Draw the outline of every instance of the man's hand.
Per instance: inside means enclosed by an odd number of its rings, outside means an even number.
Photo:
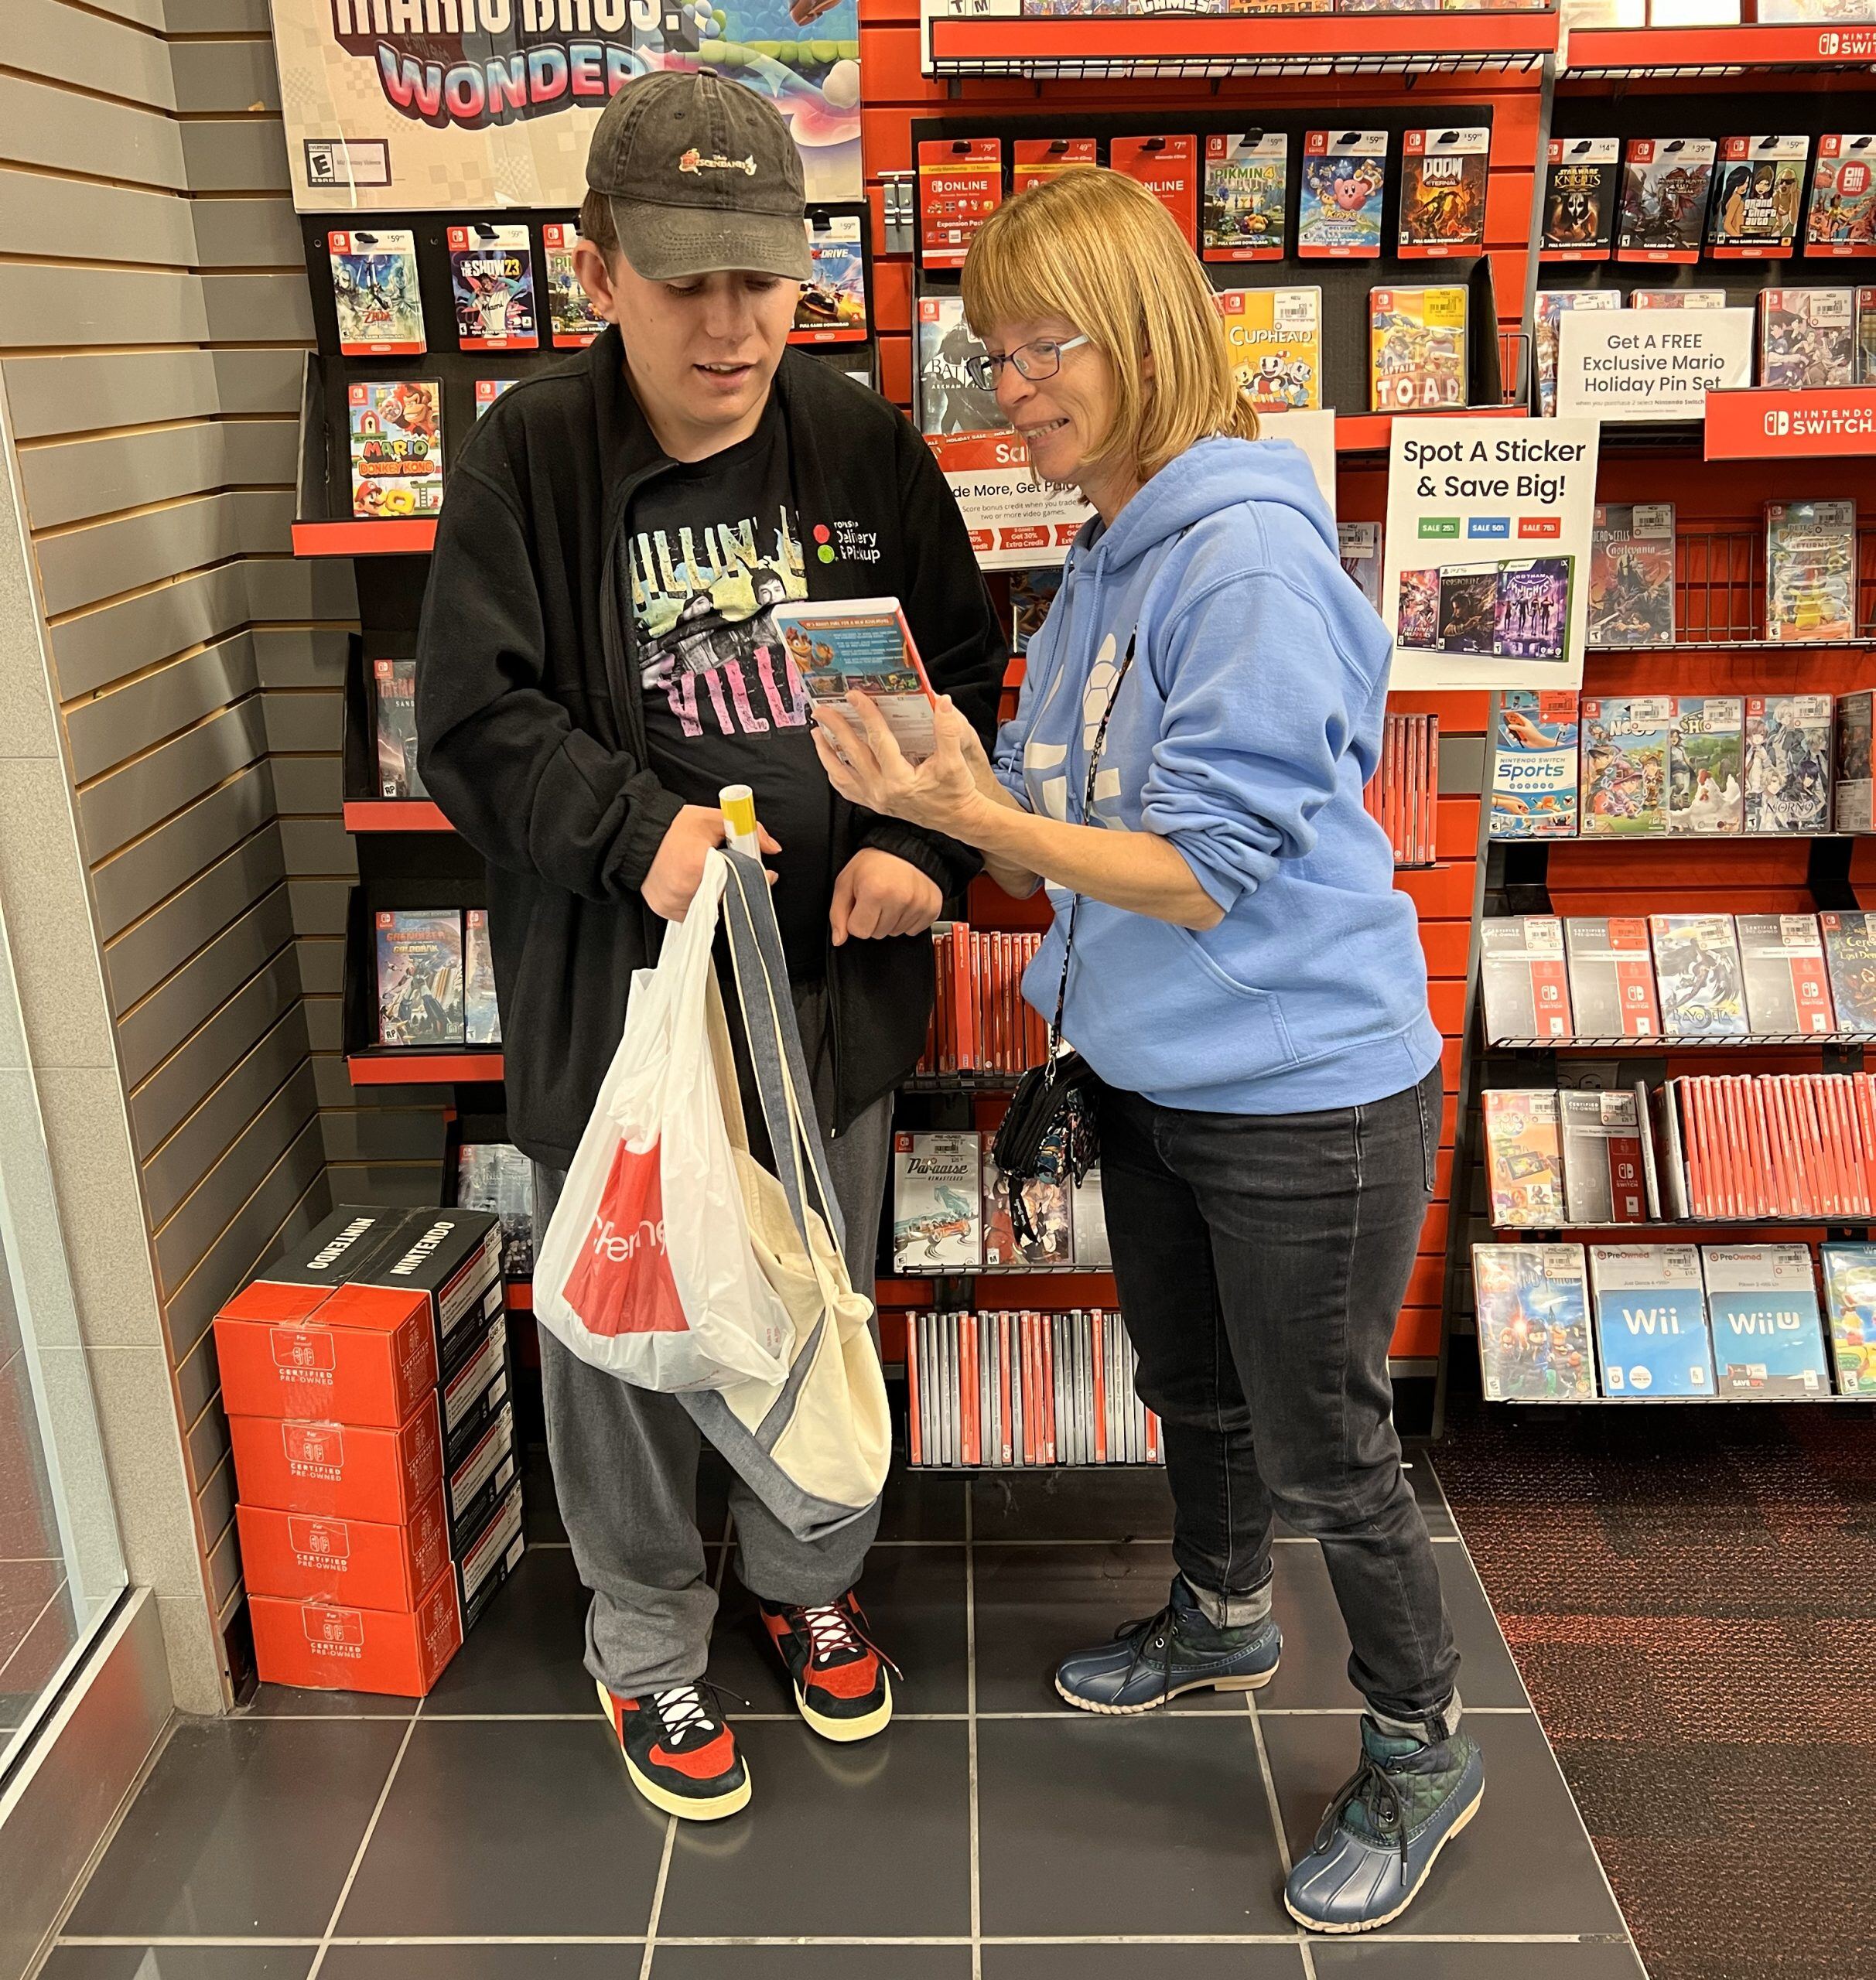
[[[668,922],[683,920],[701,881],[706,852],[726,843],[726,828],[720,810],[688,804],[680,811],[668,828],[642,885],[642,896],[654,912]],[[765,830],[758,826],[759,842],[764,854],[775,855],[783,849]],[[772,886],[775,876],[767,876]]]
[[[930,927],[942,909],[942,895],[938,886],[917,867],[883,850],[869,847],[856,853],[840,874],[835,886],[830,915],[833,944],[841,947],[850,936],[863,939],[921,934]]]

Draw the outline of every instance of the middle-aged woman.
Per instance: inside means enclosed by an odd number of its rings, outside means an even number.
[[[937,753],[913,769],[863,697],[819,720],[817,747],[842,795],[981,848],[991,875],[1017,895],[1047,886],[1056,918],[1023,988],[1051,1015],[1071,936],[1063,1031],[1090,1064],[1113,1262],[1144,1401],[1163,1418],[1178,1572],[1161,1613],[1061,1663],[1056,1687],[1068,1704],[1109,1715],[1143,1712],[1189,1688],[1255,1688],[1275,1674],[1281,1638],[1270,1612],[1273,1514],[1319,1540],[1353,1647],[1349,1676],[1365,1698],[1360,1762],[1287,1882],[1287,1907],[1307,1927],[1358,1932],[1398,1917],[1483,1796],[1482,1760],[1459,1725],[1456,1655],[1428,1533],[1403,1473],[1386,1358],[1432,1186],[1442,1104],[1439,1053],[1411,904],[1394,889],[1389,842],[1362,804],[1382,732],[1390,637],[1338,561],[1335,527],[1300,449],[1266,440],[1236,382],[1211,293],[1189,246],[1150,193],[1112,172],[1087,169],[1026,193],[989,218],[969,251],[962,297],[999,401],[1044,481],[1076,486],[1095,512],[1069,550],[1056,603],[1030,644],[1020,705],[988,763],[965,722],[941,702]]]

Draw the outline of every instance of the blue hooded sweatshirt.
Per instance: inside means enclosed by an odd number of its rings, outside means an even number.
[[[1153,476],[1107,529],[1095,518],[1070,549],[1054,606],[1030,643],[1020,708],[995,744],[999,779],[1033,813],[1081,823],[1089,750],[1131,636],[1136,656],[1115,704],[1098,773],[1093,824],[1159,834],[1177,848],[1225,918],[1197,932],[1083,898],[1063,1030],[1105,1081],[1171,1108],[1256,1115],[1320,1111],[1369,1103],[1416,1084],[1440,1057],[1412,903],[1394,889],[1391,847],[1361,799],[1380,749],[1391,643],[1386,627],[1338,562],[1335,531],[1304,454],[1291,442],[1212,439],[1198,444]],[[1028,1002],[1052,1015],[1071,895],[1051,886],[1055,922],[1023,984]]]

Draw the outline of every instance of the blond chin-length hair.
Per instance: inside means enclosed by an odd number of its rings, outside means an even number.
[[[1112,420],[1091,456],[1096,464],[1123,460],[1142,483],[1199,440],[1220,435],[1256,439],[1258,415],[1236,378],[1222,320],[1200,265],[1167,210],[1140,183],[1106,169],[1077,167],[1023,193],[994,212],[972,241],[962,275],[965,316],[979,338],[997,326],[1050,318],[1066,319],[1109,363],[1113,385]]]

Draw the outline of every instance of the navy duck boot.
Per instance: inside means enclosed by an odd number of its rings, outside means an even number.
[[[1362,1762],[1326,1812],[1311,1852],[1297,1863],[1287,1883],[1284,1902],[1290,1915],[1310,1931],[1355,1934],[1386,1925],[1404,1913],[1423,1886],[1444,1845],[1467,1825],[1480,1806],[1484,1789],[1484,1761],[1475,1743],[1458,1729],[1437,1742],[1390,1734],[1365,1715],[1362,1721]]]
[[[1153,1617],[1123,1624],[1110,1642],[1071,1654],[1058,1666],[1054,1684],[1061,1698],[1079,1709],[1110,1715],[1133,1715],[1152,1710],[1184,1692],[1209,1687],[1219,1691],[1252,1690],[1265,1686],[1275,1676],[1281,1655],[1281,1634],[1272,1617],[1241,1627],[1216,1627],[1207,1618],[1182,1575],[1175,1574],[1167,1605]]]

